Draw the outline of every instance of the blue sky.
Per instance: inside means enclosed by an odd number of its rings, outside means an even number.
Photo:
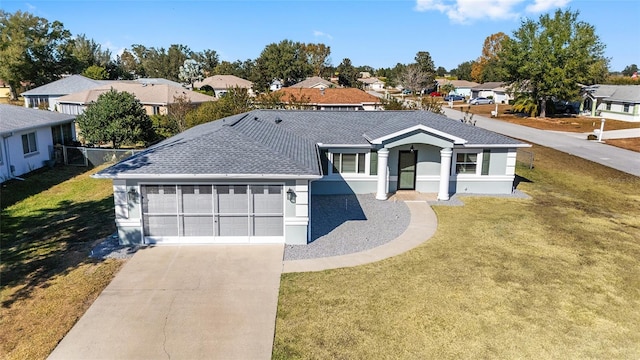
[[[417,51],[429,51],[436,65],[450,70],[465,61],[476,59],[481,53],[483,42],[487,36],[501,31],[509,35],[518,28],[523,17],[537,19],[542,13],[552,12],[559,7],[580,12],[579,19],[595,26],[596,32],[606,47],[605,55],[611,59],[610,70],[619,71],[629,64],[640,64],[640,1],[632,0],[397,0],[350,1],[326,0],[322,1],[248,0],[224,1],[218,0],[178,1],[26,1],[0,0],[0,8],[11,13],[19,9],[47,19],[61,21],[74,35],[85,34],[115,54],[136,43],[151,47],[167,47],[172,44],[185,44],[195,51],[210,49],[217,51],[222,61],[257,59],[266,45],[286,39],[308,43],[323,43],[331,47],[331,62],[336,66],[345,58],[351,59],[353,66],[367,65],[377,68],[412,63]]]

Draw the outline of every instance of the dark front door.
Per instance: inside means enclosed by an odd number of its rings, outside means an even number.
[[[404,150],[399,151],[399,155],[398,184],[398,190],[415,190],[416,174],[417,151],[409,151]]]

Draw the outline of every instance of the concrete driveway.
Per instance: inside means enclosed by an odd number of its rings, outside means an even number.
[[[284,245],[230,245],[226,246],[165,246],[141,249],[124,267],[52,353],[48,359],[270,359],[271,357]]]

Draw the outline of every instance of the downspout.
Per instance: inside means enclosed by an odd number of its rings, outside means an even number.
[[[24,181],[24,179],[19,177],[14,176],[15,171],[15,167],[12,171],[12,166],[10,162],[11,158],[8,144],[7,143],[7,139],[12,136],[13,136],[13,132],[10,132],[10,133],[2,135],[3,141],[4,153],[6,157],[6,163],[7,173],[9,176],[8,180],[9,179],[15,179],[19,180]]]

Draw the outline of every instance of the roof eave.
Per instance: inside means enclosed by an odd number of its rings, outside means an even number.
[[[157,181],[165,179],[176,180],[206,179],[208,180],[217,179],[264,179],[275,180],[298,179],[318,179],[322,177],[322,175],[314,175],[308,174],[304,175],[296,174],[113,174],[115,175],[98,173],[90,176],[93,178],[100,179],[132,179],[145,180],[152,179]]]

